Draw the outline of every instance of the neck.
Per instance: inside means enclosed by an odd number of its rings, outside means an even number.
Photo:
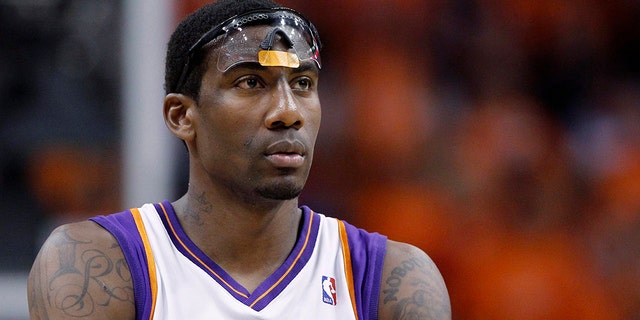
[[[295,244],[301,219],[301,212],[298,208],[297,199],[285,201],[280,201],[271,206],[260,206],[242,204],[220,203],[213,202],[203,193],[198,195],[188,192],[185,196],[173,203],[174,208],[182,226],[188,236],[198,247],[237,281],[244,285],[246,289],[251,291],[278,268],[288,256]]]

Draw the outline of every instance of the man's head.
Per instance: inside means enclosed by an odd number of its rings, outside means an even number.
[[[252,0],[244,1],[222,0],[204,6],[186,18],[178,25],[169,42],[166,59],[165,80],[165,93],[184,93],[198,100],[202,76],[206,70],[207,60],[210,49],[222,47],[228,49],[218,56],[221,68],[227,68],[240,59],[244,60],[253,58],[278,64],[291,60],[291,55],[275,54],[270,50],[260,50],[260,43],[248,42],[242,43],[239,39],[246,38],[245,29],[253,25],[273,25],[275,30],[270,34],[272,45],[276,36],[292,43],[290,52],[294,52],[294,60],[298,58],[304,59],[311,58],[319,62],[320,41],[315,27],[300,14],[269,0]],[[269,39],[260,39],[264,47]]]
[[[297,12],[265,1],[238,2],[224,0],[198,10],[179,25],[169,44],[164,115],[166,125],[173,134],[185,142],[190,156],[190,192],[203,193],[226,198],[218,201],[240,201],[273,205],[283,200],[295,200],[302,190],[308,176],[321,119],[321,108],[318,93],[320,43],[314,27]]]

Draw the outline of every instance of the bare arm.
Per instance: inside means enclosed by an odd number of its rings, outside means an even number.
[[[379,319],[407,319],[451,319],[451,308],[448,293],[443,279],[434,262],[421,250],[413,246],[401,242],[388,241],[386,255],[383,270],[381,289],[379,301]]]
[[[29,310],[31,319],[67,319],[71,318],[94,319],[134,319],[135,315],[133,288],[130,271],[119,246],[111,234],[90,220],[60,227],[54,230],[41,249],[32,267],[28,280],[28,294]]]

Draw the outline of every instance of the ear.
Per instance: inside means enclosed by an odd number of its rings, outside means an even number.
[[[177,137],[186,142],[192,140],[195,136],[194,124],[193,117],[196,106],[196,102],[190,97],[182,94],[170,93],[165,97],[164,102],[163,111],[165,123],[169,130]]]

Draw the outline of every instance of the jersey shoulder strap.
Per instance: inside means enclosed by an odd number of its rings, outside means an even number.
[[[359,315],[359,319],[378,319],[378,312],[379,294],[381,287],[382,270],[386,251],[386,245],[387,237],[377,233],[372,233],[355,227],[341,220],[347,236],[352,269],[353,283],[355,291],[357,310],[361,310],[363,314]]]
[[[133,285],[136,309],[136,319],[149,319],[150,315],[143,313],[148,313],[149,308],[145,307],[151,303],[152,295],[150,281],[150,277],[148,255],[143,239],[139,231],[139,226],[136,222],[134,216],[133,211],[138,209],[132,209],[125,211],[105,216],[97,216],[89,219],[103,227],[115,237],[123,253],[131,275]]]

